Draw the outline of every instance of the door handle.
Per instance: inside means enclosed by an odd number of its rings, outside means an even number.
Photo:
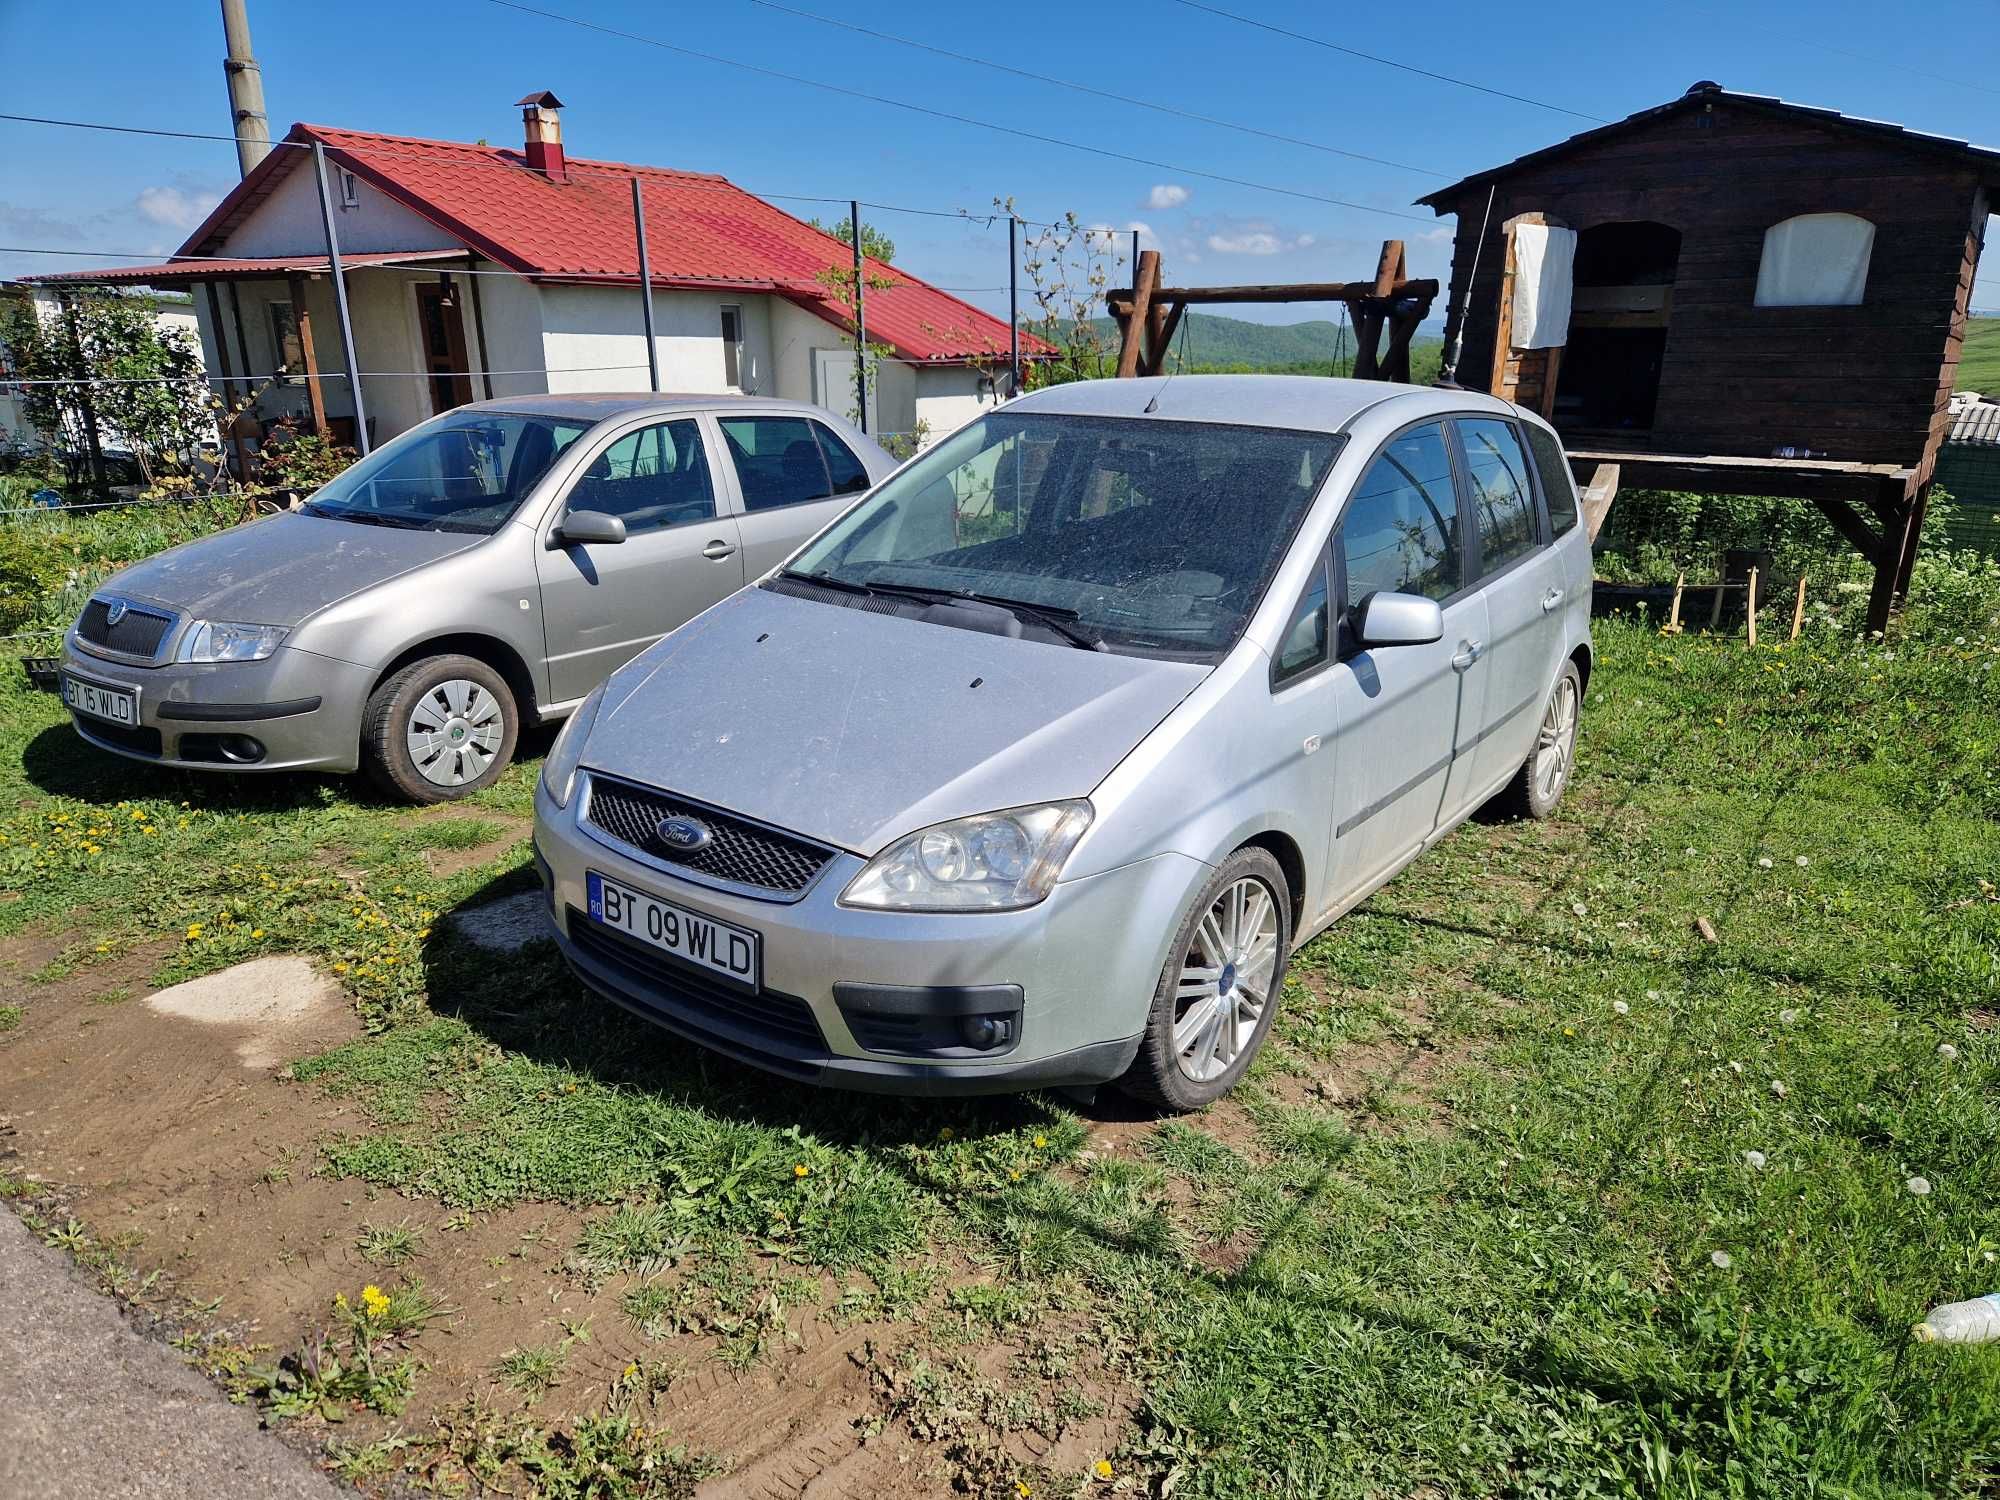
[[[1564,590],[1557,588],[1552,588],[1542,597],[1541,606],[1544,613],[1551,612],[1560,605],[1564,597]]]
[[[1468,670],[1483,655],[1483,643],[1475,640],[1461,641],[1460,649],[1452,658],[1452,665],[1455,670],[1462,672]]]
[[[712,540],[704,547],[702,555],[706,558],[712,560],[723,560],[732,555],[736,549],[731,545],[719,539]]]

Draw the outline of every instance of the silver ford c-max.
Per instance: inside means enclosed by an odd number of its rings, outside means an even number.
[[[537,395],[459,407],[397,437],[321,489],[302,508],[175,547],[113,576],[86,605],[65,640],[61,686],[78,733],[102,749],[173,766],[230,771],[370,769],[390,791],[416,802],[464,797],[501,776],[524,723],[563,717],[617,665],[784,558],[896,464],[882,448],[825,411],[799,403],[744,397]]]
[[[1545,817],[1566,788],[1590,657],[1590,548],[1558,439],[1538,417],[1484,395],[1315,377],[1182,377],[1073,384],[1031,395],[981,417],[890,477],[772,573],[678,629],[612,676],[574,715],[549,755],[537,794],[536,855],[568,962],[599,993],[695,1041],[798,1080],[910,1093],[979,1092],[1111,1081],[1169,1108],[1198,1108],[1238,1081],[1269,1032],[1291,953],[1488,800]]]

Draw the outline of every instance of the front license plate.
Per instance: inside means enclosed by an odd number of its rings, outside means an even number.
[[[63,700],[74,711],[128,727],[138,727],[138,698],[136,692],[129,689],[107,687],[66,675],[62,678]]]
[[[586,873],[589,917],[716,977],[753,993],[760,986],[760,935],[754,931],[718,921],[630,887],[592,870]]]

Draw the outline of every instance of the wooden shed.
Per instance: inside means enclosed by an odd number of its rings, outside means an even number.
[[[2000,151],[1700,82],[1679,98],[1466,178],[1419,201],[1457,219],[1446,339],[1462,338],[1456,380],[1540,409],[1564,434],[1580,479],[1635,486],[1795,497],[1814,502],[1877,567],[1869,623],[1880,629],[1909,577],[1926,488],[1950,422],[1949,403],[1988,214],[2000,189]]]

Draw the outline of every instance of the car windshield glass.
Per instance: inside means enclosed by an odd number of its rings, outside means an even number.
[[[313,496],[307,509],[317,515],[407,528],[492,533],[505,524],[557,456],[594,424],[584,421],[512,412],[461,411],[445,415],[405,433],[340,474]]]
[[[1111,649],[1213,658],[1234,643],[1344,439],[1334,434],[1141,418],[1113,418],[1001,410],[974,421],[893,477],[811,543],[788,570],[838,587],[936,591],[1053,611]]]

